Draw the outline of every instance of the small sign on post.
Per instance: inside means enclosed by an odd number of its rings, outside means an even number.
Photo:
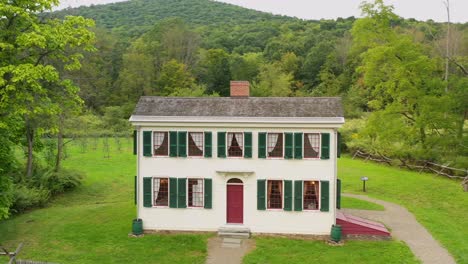
[[[362,177],[361,178],[361,179],[363,183],[363,192],[366,192],[366,181],[368,181],[368,177],[364,176]]]

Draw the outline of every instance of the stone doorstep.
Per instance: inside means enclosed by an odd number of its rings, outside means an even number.
[[[218,235],[220,237],[226,238],[241,239],[246,239],[250,238],[250,233],[235,233],[219,232]]]
[[[224,238],[223,241],[223,243],[232,244],[239,244],[239,246],[242,242],[242,239],[230,238]]]
[[[229,226],[223,226],[219,228],[218,229],[218,233],[250,233],[250,228],[242,226],[239,226],[231,225]]]
[[[220,246],[223,248],[239,248],[242,246],[239,244],[224,244],[224,243]]]

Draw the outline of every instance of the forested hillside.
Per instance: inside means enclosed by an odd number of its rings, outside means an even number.
[[[359,149],[375,154],[414,160],[422,159],[439,161],[463,167],[468,166],[466,157],[468,145],[464,124],[467,117],[468,93],[468,24],[449,24],[402,19],[380,0],[362,5],[362,10],[366,17],[362,19],[351,18],[332,20],[310,21],[268,14],[208,0],[144,0],[65,10],[51,15],[62,16],[66,14],[81,15],[95,19],[97,24],[97,45],[99,52],[86,56],[83,69],[70,77],[80,83],[81,95],[89,109],[102,114],[107,106],[119,105],[121,113],[127,116],[141,95],[186,96],[228,96],[229,80],[248,80],[252,83],[251,96],[343,96],[347,118],[354,118],[343,131],[348,148]]]
[[[462,168],[468,168],[468,142],[466,122],[468,115],[468,24],[439,23],[402,19],[380,0],[362,4],[363,18],[311,21],[268,14],[210,0],[138,0],[45,13],[57,0],[7,2],[0,14],[4,19],[0,21],[0,145],[0,164],[6,164],[0,172],[7,180],[2,184],[13,190],[12,184],[23,186],[28,195],[12,194],[8,197],[38,197],[41,192],[39,178],[59,172],[66,137],[128,136],[131,130],[127,120],[139,97],[145,95],[174,96],[229,96],[229,80],[250,80],[252,96],[342,96],[348,124],[342,129],[345,147],[408,162],[427,160]],[[17,162],[12,153],[17,146],[23,147],[27,163]],[[46,148],[49,157],[42,160],[35,154]],[[3,203],[10,207],[16,198],[8,198]],[[26,14],[16,18],[17,13]],[[54,141],[45,141],[46,136]]]

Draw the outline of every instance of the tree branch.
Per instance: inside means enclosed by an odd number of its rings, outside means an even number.
[[[466,75],[468,75],[468,71],[467,68],[466,70],[464,66],[458,63],[455,59],[451,58],[449,58],[450,61],[460,68],[461,71]]]

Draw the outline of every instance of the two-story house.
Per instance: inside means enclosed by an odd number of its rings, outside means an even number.
[[[327,235],[336,220],[337,198],[339,199],[339,186],[337,182],[338,128],[344,124],[343,111],[340,98],[317,98],[309,97],[267,98],[249,97],[249,83],[234,80],[231,84],[231,97],[182,98],[145,96],[140,99],[130,120],[136,129],[135,150],[137,157],[136,198],[137,204],[137,217],[143,219],[143,229],[151,230],[217,231],[220,227],[235,225],[247,228],[253,233],[275,233]]]

